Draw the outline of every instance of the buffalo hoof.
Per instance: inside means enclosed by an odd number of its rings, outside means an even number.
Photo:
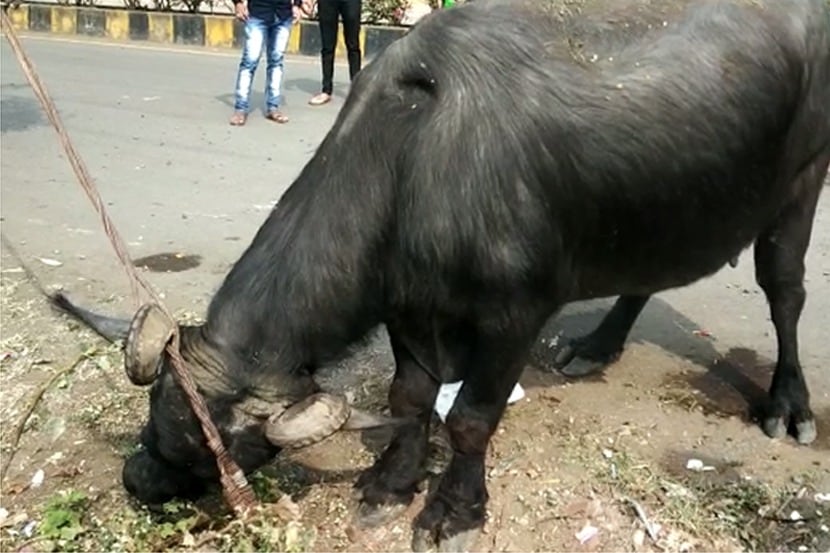
[[[453,536],[437,539],[437,551],[442,552],[467,552],[472,550],[481,531],[480,527],[459,532]],[[425,529],[419,528],[414,531],[412,543],[412,550],[416,553],[421,553],[431,551],[436,551],[436,541],[432,531]]]
[[[355,494],[359,503],[355,517],[355,525],[363,529],[375,528],[395,518],[409,506],[414,498],[415,492],[414,486],[404,491],[392,491],[387,483],[388,477],[383,479],[381,469],[377,465],[362,472],[355,485]]]
[[[566,376],[576,378],[591,375],[599,372],[608,365],[616,361],[622,355],[622,348],[617,346],[609,346],[588,336],[572,340],[562,346],[556,351],[553,364],[554,368]]]
[[[451,488],[446,479],[441,482],[438,492],[429,499],[424,508],[415,519],[413,526],[412,550],[416,552],[435,551],[467,552],[472,549],[484,525],[485,514],[482,501],[471,503],[469,499],[452,498],[450,493],[442,491],[442,487]]]
[[[815,422],[811,414],[805,417],[796,417],[792,426],[794,431],[794,436],[798,443],[802,445],[808,445],[814,442],[817,437],[817,430]],[[788,431],[787,416],[772,415],[765,418],[762,423],[762,429],[767,436],[774,439],[780,439],[785,437]]]
[[[407,505],[402,503],[371,505],[360,501],[354,519],[354,525],[361,529],[371,529],[379,527],[398,517],[402,513],[406,510]]]

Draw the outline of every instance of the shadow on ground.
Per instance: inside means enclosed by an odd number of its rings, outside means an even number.
[[[641,383],[636,372],[631,386],[651,390],[658,389],[659,399],[690,408],[699,408],[704,415],[722,418],[735,417],[747,425],[756,427],[759,434],[758,420],[765,407],[775,365],[773,361],[737,344],[724,344],[721,350],[715,347],[715,339],[700,331],[700,326],[656,296],[650,300],[633,329],[626,348],[636,344],[655,346],[669,355],[665,367],[656,365],[655,358],[643,361]],[[552,363],[555,349],[549,345],[588,333],[597,325],[614,302],[610,298],[571,305],[558,316],[551,319],[542,332],[521,381],[527,390],[561,388],[568,382],[589,386],[604,386],[613,375],[614,363],[598,374],[578,380],[569,380],[553,370]],[[336,367],[324,369],[325,379],[335,383],[334,387],[349,390],[365,388],[365,381],[383,382],[367,396],[375,409],[385,409],[388,386],[394,370],[393,360],[388,350],[388,336],[381,330],[370,345]],[[830,410],[824,409],[816,413],[820,438],[810,447],[830,450]],[[381,453],[390,436],[389,431],[373,430],[362,435],[363,445],[375,454]],[[670,357],[688,362],[687,370],[675,370]],[[634,354],[626,360],[628,364],[637,363],[639,358]]]

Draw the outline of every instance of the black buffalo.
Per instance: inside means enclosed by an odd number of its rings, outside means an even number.
[[[360,72],[332,129],[266,220],[211,301],[204,325],[182,328],[182,347],[231,454],[247,472],[270,460],[282,446],[310,443],[344,427],[361,427],[361,420],[347,405],[320,392],[312,379],[316,368],[342,356],[379,324],[388,329],[397,368],[388,398],[392,414],[403,421],[385,452],[359,480],[362,519],[377,524],[391,506],[409,504],[423,475],[430,415],[440,382],[465,380],[446,422],[454,454],[437,490],[415,521],[415,547],[467,548],[484,522],[487,499],[484,465],[487,446],[543,324],[567,302],[619,294],[618,302],[594,332],[561,348],[557,360],[565,372],[582,373],[575,360],[589,361],[592,369],[619,354],[636,317],[652,294],[709,276],[754,243],[757,280],[767,296],[778,338],[779,355],[763,430],[781,438],[791,423],[799,443],[809,443],[817,435],[797,349],[797,323],[805,300],[804,263],[814,212],[830,160],[830,9],[824,0],[653,1],[654,5],[682,5],[665,23],[636,18],[642,2],[625,2],[615,9],[643,25],[622,25],[618,36],[596,33],[609,19],[564,18],[553,0],[480,0],[427,17]],[[214,461],[161,349],[170,329],[152,308],[140,311],[126,340],[126,361],[133,382],[152,383],[149,419],[141,435],[145,449],[127,461],[122,475],[127,490],[146,502],[198,491],[204,482],[218,478]],[[126,336],[128,324],[102,319],[65,305],[113,337]],[[278,415],[291,405],[308,423],[293,427]]]

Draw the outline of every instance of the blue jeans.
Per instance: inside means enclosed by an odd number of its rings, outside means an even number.
[[[264,47],[267,59],[265,88],[266,104],[266,111],[276,109],[280,106],[284,56],[293,23],[291,15],[283,20],[276,17],[269,21],[249,16],[245,23],[245,33],[246,37],[238,72],[235,90],[235,110],[247,113],[250,109],[249,101],[252,83],[258,63]]]

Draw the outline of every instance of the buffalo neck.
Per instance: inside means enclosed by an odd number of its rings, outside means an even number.
[[[383,179],[365,179],[366,169],[356,152],[341,152],[343,148],[359,148],[359,143],[346,146],[332,138],[331,132],[316,154],[285,193],[256,233],[252,242],[227,275],[211,302],[204,331],[206,338],[253,368],[294,370],[314,368],[341,355],[348,345],[357,340],[379,323],[382,298],[382,282],[378,265],[386,218],[378,182]]]

